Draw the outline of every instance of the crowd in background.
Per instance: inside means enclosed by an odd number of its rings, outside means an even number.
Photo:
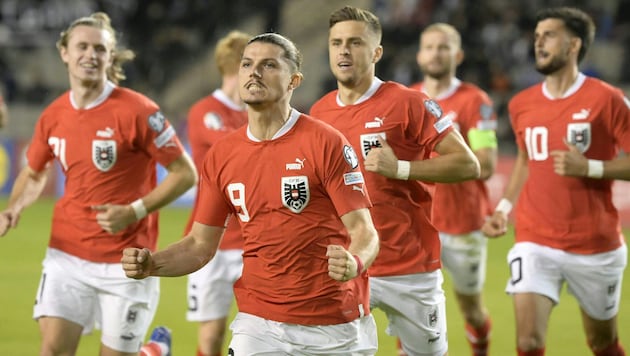
[[[0,3],[0,88],[9,104],[17,102],[44,106],[64,89],[50,84],[36,73],[30,74],[28,82],[20,79],[20,58],[34,54],[36,49],[54,43],[62,26],[72,19],[96,11],[105,11],[112,17],[113,25],[122,30],[121,42],[137,53],[137,58],[126,70],[128,77],[124,85],[146,92],[159,101],[162,89],[180,71],[189,66],[207,50],[220,34],[237,27],[252,14],[264,15],[264,31],[282,31],[282,8],[287,4],[280,0],[131,0],[125,1],[103,0],[5,0]],[[371,0],[372,10],[382,19],[385,50],[383,59],[377,67],[377,75],[384,80],[394,80],[407,85],[419,80],[421,76],[415,60],[419,32],[430,23],[439,21],[452,24],[461,32],[466,59],[457,72],[460,78],[477,84],[492,95],[499,117],[505,117],[507,101],[513,93],[541,80],[532,63],[533,27],[536,10],[544,6],[569,5],[583,8],[594,17],[597,27],[597,42],[622,48],[623,58],[614,62],[623,64],[607,68],[603,76],[601,64],[586,58],[581,69],[587,74],[601,77],[613,84],[623,87],[630,85],[630,66],[622,65],[630,61],[630,25],[630,0],[516,1],[486,0],[472,2],[461,0]],[[321,91],[312,95],[314,99],[334,86],[334,77],[321,78]],[[501,125],[498,134],[502,141],[512,142],[511,131],[508,125]]]

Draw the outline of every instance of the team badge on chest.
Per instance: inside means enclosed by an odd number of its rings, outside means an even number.
[[[112,168],[115,163],[117,158],[116,145],[116,140],[92,140],[92,156],[93,162],[96,168],[103,172],[107,172]]]
[[[290,177],[282,177],[281,182],[281,187],[282,201],[284,206],[294,213],[301,213],[308,204],[310,197],[310,193],[308,181],[308,176],[292,176]]]
[[[567,141],[572,144],[576,146],[581,153],[584,153],[590,147],[591,141],[591,128],[590,123],[569,123],[567,127]]]
[[[364,159],[367,158],[369,151],[373,148],[381,148],[382,146],[379,140],[381,136],[384,137],[387,135],[384,133],[375,133],[371,134],[366,134],[360,135],[361,147],[362,154]]]

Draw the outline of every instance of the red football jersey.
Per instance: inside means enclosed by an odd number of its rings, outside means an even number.
[[[361,168],[370,148],[380,146],[379,136],[383,135],[399,159],[408,161],[427,159],[434,147],[451,129],[448,125],[441,125],[447,121],[438,120],[430,109],[440,116],[438,105],[423,94],[393,82],[385,82],[375,79],[367,93],[354,105],[343,106],[337,99],[337,90],[330,92],[313,105],[311,112],[313,116],[330,124],[341,131],[361,154],[358,154]],[[419,181],[390,179],[376,173],[363,171],[373,204],[371,213],[381,241],[379,254],[370,268],[370,274],[374,276],[386,276],[428,272],[440,268],[440,244],[437,231],[430,222],[431,197],[428,191]]]
[[[483,180],[469,180],[464,182],[447,184],[439,183],[435,184],[433,199],[432,218],[433,225],[440,231],[452,234],[464,234],[480,229],[486,218],[492,211],[490,205],[488,190]],[[468,133],[471,129],[486,130],[496,130],[496,117],[491,100],[486,93],[473,84],[460,81],[455,78],[447,91],[434,99],[441,105],[445,118],[453,120],[455,130],[459,130],[468,145]],[[416,83],[410,88],[422,91],[423,83]]]
[[[90,207],[107,203],[127,204],[149,193],[156,185],[156,162],[166,166],[183,154],[183,148],[172,127],[159,110],[158,106],[140,93],[108,83],[102,95],[86,109],[75,109],[69,91],[59,97],[44,110],[35,127],[34,134],[27,151],[28,165],[35,171],[43,171],[53,159],[57,159],[65,175],[65,190],[63,196],[55,203],[49,246],[90,261],[112,263],[119,262],[123,248],[134,247],[155,249],[158,235],[158,213],[153,213],[113,235],[103,230],[96,221],[96,212]]]
[[[630,112],[628,104],[619,90],[597,79],[580,74],[576,82],[563,98],[553,99],[546,92],[543,84],[538,84],[519,93],[509,102],[509,111],[513,128],[519,148],[528,152],[528,178],[518,198],[515,224],[517,241],[529,241],[578,254],[591,254],[609,251],[619,247],[623,240],[617,211],[612,202],[612,180],[561,176],[554,172],[551,150],[567,150],[564,140],[574,143],[588,159],[609,160],[616,158],[619,148],[630,153]]]
[[[198,171],[201,172],[204,157],[211,146],[220,138],[242,126],[247,123],[247,112],[244,107],[240,107],[231,101],[223,91],[217,89],[210,95],[201,99],[194,104],[189,111],[188,118],[188,137],[194,162]],[[237,219],[231,218],[226,229],[219,247],[221,249],[242,249],[243,241],[240,231],[240,227]],[[191,229],[195,214],[194,207],[186,227],[186,233]]]
[[[310,325],[321,325],[345,323],[369,313],[369,288],[366,274],[346,282],[338,282],[328,277],[327,246],[332,243],[349,247],[350,238],[339,216],[354,210],[371,207],[358,166],[358,160],[351,147],[341,134],[329,126],[293,110],[287,122],[272,140],[259,141],[252,137],[246,126],[218,141],[208,152],[203,165],[197,210],[195,221],[211,226],[223,226],[229,213],[239,218],[244,240],[244,264],[242,277],[235,283],[234,289],[239,311],[281,322]]]

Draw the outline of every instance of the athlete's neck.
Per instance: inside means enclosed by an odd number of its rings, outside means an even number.
[[[562,98],[569,88],[574,84],[577,79],[579,73],[577,65],[568,65],[550,74],[545,77],[545,82],[546,88],[549,94],[555,98]]]
[[[438,78],[427,76],[424,77],[422,84],[422,90],[431,98],[435,98],[444,93],[450,88],[454,76],[450,75],[442,78]]]
[[[77,84],[71,84],[71,93],[73,97],[73,100],[77,107],[78,108],[84,108],[98,98],[104,90],[106,81],[99,81],[95,82],[91,81],[89,82],[81,82]]]
[[[338,96],[341,101],[344,105],[352,105],[366,93],[369,89],[374,79],[374,75],[367,75],[359,80],[351,84],[347,83],[342,83],[338,81]]]
[[[291,108],[287,101],[287,103],[283,105],[272,105],[268,107],[264,107],[260,104],[256,105],[248,104],[248,123],[251,134],[260,141],[271,140],[274,136],[284,125],[288,119],[291,112]]]

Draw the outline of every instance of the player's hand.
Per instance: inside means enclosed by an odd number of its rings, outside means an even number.
[[[132,206],[127,205],[103,204],[105,205],[92,206],[92,209],[98,212],[96,216],[97,222],[101,227],[104,230],[110,233],[115,233],[122,230],[132,223],[136,221],[135,213],[131,207]]]
[[[500,211],[495,211],[492,216],[488,218],[482,226],[481,231],[488,237],[499,237],[503,235],[507,232],[507,217],[505,213]]]
[[[123,251],[123,255],[121,259],[122,267],[127,277],[135,279],[142,279],[150,276],[154,266],[154,262],[150,250],[146,248],[142,249],[134,248],[125,248]]]
[[[379,136],[379,141],[382,147],[375,148],[371,148],[364,162],[364,166],[366,171],[378,173],[389,178],[396,178],[398,167],[398,159],[391,147],[383,136]]]
[[[18,223],[20,215],[16,213],[11,210],[7,210],[0,212],[0,237],[4,236],[11,228],[15,228]]]
[[[328,258],[328,273],[331,278],[338,281],[347,281],[357,276],[358,274],[357,269],[358,267],[355,259],[350,252],[340,245],[328,245],[326,255]]]
[[[564,142],[568,149],[567,151],[555,150],[550,152],[550,154],[553,158],[554,162],[554,172],[559,175],[564,176],[571,176],[580,177],[587,176],[588,170],[588,159],[582,155],[576,146],[568,142],[565,137]]]

